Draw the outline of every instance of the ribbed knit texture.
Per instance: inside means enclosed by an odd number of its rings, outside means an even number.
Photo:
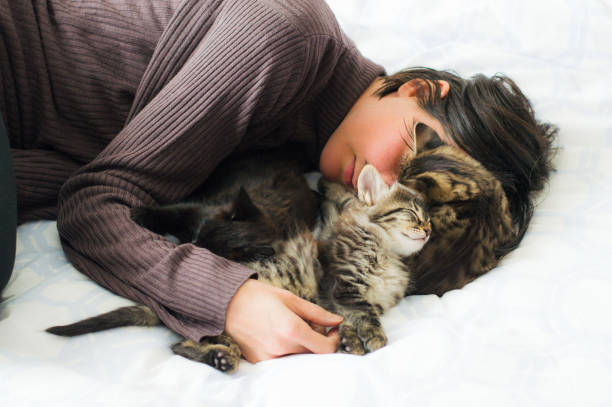
[[[201,184],[218,164],[234,152],[300,141],[316,159],[324,144],[362,92],[383,69],[363,57],[341,31],[323,0],[215,0],[153,1],[135,0],[18,2],[0,0],[0,26],[4,40],[0,47],[0,104],[7,123],[17,179],[20,220],[56,217],[65,253],[77,269],[112,291],[152,307],[168,327],[192,340],[222,332],[225,324],[225,309],[237,289],[254,272],[190,244],[175,245],[133,223],[128,216],[130,207],[172,202],[183,198]]]

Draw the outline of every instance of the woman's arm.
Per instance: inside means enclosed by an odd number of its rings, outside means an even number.
[[[245,267],[214,255],[207,250],[188,244],[176,246],[134,223],[129,217],[130,207],[172,202],[182,199],[203,182],[215,167],[241,143],[249,125],[259,120],[264,121],[279,115],[301,88],[306,64],[304,37],[288,24],[282,24],[268,12],[243,9],[224,15],[222,10],[211,29],[202,34],[198,44],[184,64],[136,114],[101,154],[71,177],[62,188],[59,201],[58,228],[65,251],[75,266],[96,281],[117,293],[148,305],[155,310],[166,325],[187,338],[198,341],[204,336],[220,334],[226,327],[226,310],[238,288],[254,273]],[[164,51],[156,50],[156,61],[175,55],[180,46],[164,38]],[[151,75],[151,86],[159,86],[159,77]],[[188,11],[175,18],[192,18]],[[196,21],[185,27],[197,27]]]

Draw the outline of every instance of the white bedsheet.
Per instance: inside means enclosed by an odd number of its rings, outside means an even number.
[[[454,69],[462,75],[505,73],[514,78],[532,100],[539,117],[560,125],[558,167],[536,211],[532,225],[520,247],[504,259],[500,266],[463,289],[437,296],[413,296],[402,301],[382,319],[389,338],[389,346],[363,357],[347,355],[299,355],[252,365],[243,361],[237,373],[230,376],[172,354],[168,346],[179,338],[165,328],[125,328],[67,340],[44,333],[44,329],[130,303],[95,285],[69,265],[60,248],[55,222],[35,222],[19,227],[15,273],[5,293],[9,298],[0,310],[0,404],[4,406],[315,406],[612,406],[612,283],[610,231],[612,227],[612,1],[545,1],[521,0],[485,1],[329,0],[343,27],[366,55],[384,64],[389,72],[415,65]]]

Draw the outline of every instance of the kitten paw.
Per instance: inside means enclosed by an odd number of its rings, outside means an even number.
[[[341,326],[339,334],[339,346],[337,351],[342,353],[346,353],[358,355],[362,355],[366,353],[366,350],[365,350],[361,340],[359,337],[355,328],[351,326]]]
[[[239,360],[232,355],[229,351],[223,350],[211,350],[210,361],[212,361],[208,364],[223,372],[230,373],[234,371],[238,366]]]
[[[372,352],[379,349],[383,347],[387,344],[387,338],[383,331],[381,327],[371,327],[363,332],[362,333],[362,338],[364,339],[365,347],[367,353]]]
[[[199,344],[188,340],[175,344],[172,348],[173,352],[179,355],[195,361],[207,364],[216,369],[226,373],[230,373],[236,370],[239,364],[240,359],[240,355],[232,351],[231,347],[221,344]]]

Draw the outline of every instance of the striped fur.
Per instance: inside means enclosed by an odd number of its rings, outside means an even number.
[[[320,252],[319,258],[324,268],[318,301],[325,308],[342,315],[344,319],[340,326],[340,351],[355,354],[362,354],[373,351],[385,345],[387,341],[379,319],[383,313],[398,302],[405,294],[412,281],[410,269],[405,266],[404,259],[419,251],[427,241],[431,229],[428,212],[419,194],[400,184],[396,183],[382,196],[376,198],[372,206],[368,206],[340,184],[323,182],[326,198],[322,210],[327,224],[322,233],[324,239],[319,242]],[[403,233],[414,230],[421,239],[415,240]]]
[[[431,215],[433,232],[430,241],[418,255],[406,260],[407,266],[413,270],[414,282],[407,294],[441,294],[450,290],[460,288],[495,267],[503,256],[510,251],[515,232],[513,228],[508,202],[500,182],[478,162],[459,150],[450,146],[442,146],[420,153],[404,166],[399,178],[400,182],[420,192],[426,199]]]

